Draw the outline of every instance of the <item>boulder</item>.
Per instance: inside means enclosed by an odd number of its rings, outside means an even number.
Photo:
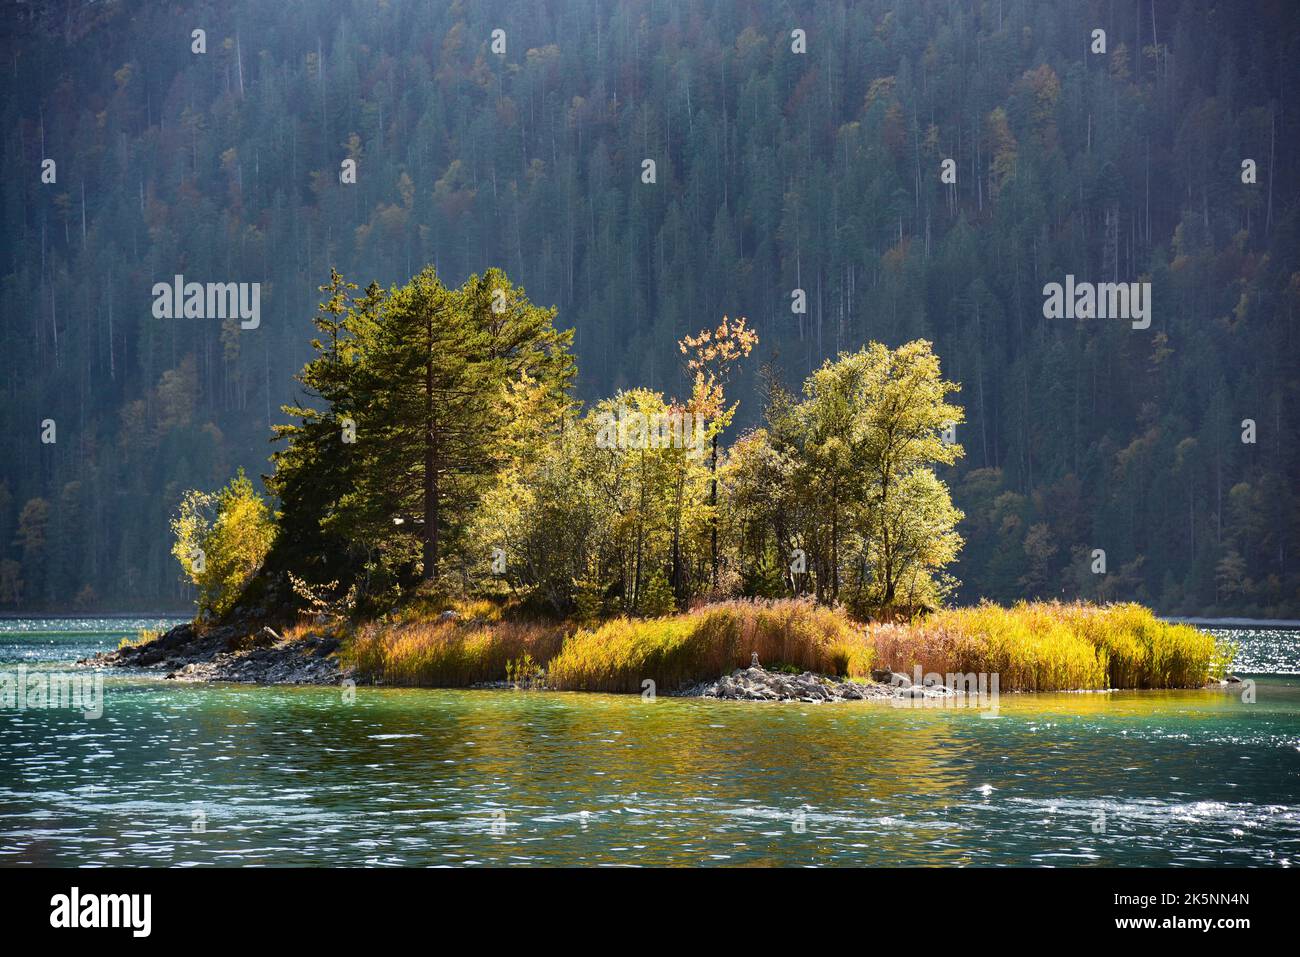
[[[255,649],[260,649],[269,648],[281,642],[281,636],[268,626],[264,626],[250,638],[250,646]]]

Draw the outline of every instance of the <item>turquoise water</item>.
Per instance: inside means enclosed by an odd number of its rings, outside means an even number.
[[[585,864],[612,865],[1290,865],[1300,860],[1300,676],[1255,674],[1255,703],[1220,692],[1002,695],[996,718],[976,710],[901,709],[869,702],[814,706],[552,693],[358,688],[352,704],[339,689],[177,685],[148,675],[115,673],[104,676],[104,715],[94,721],[71,709],[0,710],[0,865],[302,865]],[[155,621],[0,621],[0,671],[58,669]],[[1260,634],[1261,656],[1252,657],[1254,634],[1240,630],[1242,674],[1257,666],[1297,671],[1297,632]]]

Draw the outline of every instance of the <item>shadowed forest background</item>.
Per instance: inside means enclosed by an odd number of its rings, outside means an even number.
[[[270,430],[300,393],[292,377],[311,355],[312,318],[332,266],[354,282],[402,283],[430,262],[450,284],[497,265],[575,333],[579,397],[589,401],[635,385],[680,394],[690,386],[676,341],[727,316],[747,316],[761,343],[728,390],[741,403],[731,436],[758,421],[764,364],[794,387],[825,359],[873,340],[892,346],[928,338],[961,391],[963,460],[941,472],[963,512],[959,599],[1036,597],[1135,598],[1165,612],[1300,616],[1297,312],[1300,308],[1300,193],[1294,156],[1300,140],[1300,28],[1291,2],[872,2],[804,4],[590,0],[448,3],[382,0],[192,3],[68,1],[9,5],[0,42],[3,148],[0,351],[0,610],[182,608],[191,596],[170,553],[169,521],[187,487],[217,488],[239,468],[267,473]],[[1044,319],[1042,287],[1071,273],[1081,280],[1152,282],[1152,324]],[[261,282],[261,325],[153,318],[151,287],[180,273],[193,282]],[[1106,549],[1109,574],[1091,574],[1091,549]],[[956,159],[957,183],[940,183],[940,161]],[[339,183],[340,162],[356,160],[356,185]],[[193,29],[207,30],[207,54],[191,53]],[[807,53],[791,53],[792,29],[807,31]],[[42,159],[57,161],[57,183],[41,183]],[[1095,28],[1106,30],[1107,53],[1089,52]],[[507,33],[504,57],[488,49],[496,28]],[[41,443],[42,420],[56,420],[57,442]],[[806,290],[807,313],[791,312],[793,289]],[[656,160],[657,183],[642,183],[643,159]],[[1241,182],[1244,158],[1257,162],[1257,182]],[[1256,442],[1243,443],[1243,419],[1255,420]]]

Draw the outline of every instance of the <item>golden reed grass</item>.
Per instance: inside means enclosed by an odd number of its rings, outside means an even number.
[[[437,620],[394,624],[373,623],[362,628],[345,644],[341,656],[345,665],[354,667],[359,679],[400,686],[461,687],[480,682],[506,679],[508,663],[530,655],[535,662],[544,663],[557,653],[565,635],[562,627],[518,622],[462,622]]]
[[[1151,611],[1133,603],[1098,606],[1079,603],[1021,603],[1007,609],[987,603],[972,607],[940,611],[912,624],[879,625],[871,628],[871,641],[879,665],[911,674],[917,665],[926,673],[998,673],[1002,690],[1047,691],[1116,688],[1194,688],[1221,677],[1230,663],[1232,649],[1209,634],[1188,626],[1159,621]]]
[[[870,674],[871,656],[864,629],[841,614],[804,600],[735,600],[708,605],[686,614],[654,619],[615,619],[571,636],[548,668],[548,686],[564,690],[641,692],[643,680],[653,680],[657,689],[672,690],[689,683],[714,679],[738,667],[749,667],[754,652],[765,666],[780,664],[817,672],[857,676]]]
[[[652,619],[619,618],[568,634],[570,626],[484,619],[412,620],[365,625],[346,642],[341,656],[360,678],[392,685],[453,687],[508,678],[508,665],[528,657],[546,671],[546,686],[554,689],[638,693],[649,678],[661,692],[714,678],[750,664],[753,652],[763,663],[861,679],[877,666],[903,672],[999,674],[1000,689],[1030,691],[1199,687],[1225,672],[1233,650],[1197,628],[1158,621],[1150,610],[1131,604],[1101,606],[1054,603],[1021,603],[1009,609],[989,604],[937,612],[914,623],[862,625],[838,611],[803,600],[734,600],[704,606],[684,614]]]

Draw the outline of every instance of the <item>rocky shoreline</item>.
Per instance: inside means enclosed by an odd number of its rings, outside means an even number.
[[[292,684],[335,685],[350,677],[350,672],[342,668],[336,653],[341,643],[336,637],[310,634],[288,641],[266,625],[249,636],[247,630],[234,625],[217,626],[199,631],[187,623],[175,627],[153,641],[98,654],[78,664],[96,667],[126,667],[165,672],[165,678],[185,682],[228,682],[273,685]]]
[[[222,625],[199,630],[189,623],[176,626],[155,640],[98,654],[77,664],[89,667],[126,667],[164,673],[166,679],[189,683],[220,682],[267,685],[337,685],[354,677],[342,664],[337,654],[342,642],[335,636],[311,632],[288,640],[266,625],[251,633],[245,625]],[[799,674],[766,670],[755,659],[748,668],[737,668],[728,675],[665,692],[669,697],[694,697],[742,701],[790,701],[808,703],[952,698],[957,692],[941,684],[917,685],[906,675],[886,670],[872,672],[870,682],[804,672]],[[470,687],[477,689],[510,690],[548,690],[543,673],[529,680],[481,682]],[[1241,687],[1240,679],[1230,675],[1225,681],[1210,683],[1207,688],[1230,690]]]
[[[134,668],[163,673],[166,679],[189,683],[220,682],[268,685],[337,685],[353,676],[338,660],[339,638],[314,632],[289,640],[265,625],[253,633],[238,625],[222,625],[199,629],[188,623],[176,626],[155,640],[96,655],[77,664],[90,667]],[[749,668],[734,670],[731,674],[668,692],[671,697],[698,697],[730,700],[823,703],[866,700],[884,701],[913,697],[938,698],[952,696],[952,691],[942,686],[914,688],[908,676],[876,671],[869,683],[809,673],[795,674],[767,670],[754,661]],[[544,675],[527,682],[493,681],[473,685],[478,689],[521,690],[547,690]]]
[[[825,703],[862,700],[889,701],[907,698],[946,698],[954,696],[954,691],[942,685],[923,687],[915,686],[907,676],[888,672],[873,672],[871,683],[826,676],[807,671],[797,674],[769,671],[753,663],[748,669],[738,669],[714,681],[697,684],[677,692],[677,696],[691,696],[729,700],[762,701],[796,701],[808,703]]]
[[[891,701],[909,698],[950,698],[955,692],[943,686],[913,687],[910,679],[902,675],[874,675],[871,682],[826,676],[811,672],[797,674],[766,670],[760,666],[752,665],[714,680],[695,683],[665,693],[669,697],[692,697],[742,701],[788,701],[810,703],[830,703],[852,701]],[[474,690],[556,691],[546,686],[544,675],[528,681],[514,682],[503,680],[476,683],[470,686]]]

